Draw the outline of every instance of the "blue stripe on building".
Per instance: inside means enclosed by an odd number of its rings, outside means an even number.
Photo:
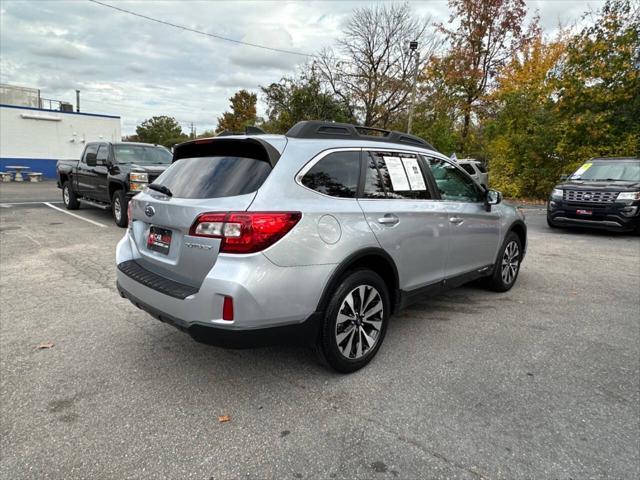
[[[11,158],[5,157],[0,159],[0,171],[5,172],[10,170],[6,167],[10,165],[15,166],[25,166],[30,168],[28,170],[22,171],[26,181],[26,173],[35,172],[42,173],[45,178],[56,178],[56,167],[57,159],[47,159],[25,158]]]

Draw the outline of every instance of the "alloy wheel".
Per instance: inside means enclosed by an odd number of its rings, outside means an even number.
[[[64,186],[63,191],[63,197],[64,203],[67,207],[69,205],[70,199],[69,188],[68,186]]]
[[[502,260],[501,272],[502,280],[506,285],[510,285],[515,280],[519,266],[519,247],[516,241],[512,241],[508,243],[505,249]]]
[[[335,339],[341,355],[350,360],[360,359],[376,345],[380,336],[384,317],[383,302],[380,294],[377,289],[369,285],[360,285],[349,292],[343,301],[338,312],[335,330]]]

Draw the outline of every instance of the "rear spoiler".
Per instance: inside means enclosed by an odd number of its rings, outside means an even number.
[[[266,161],[274,168],[281,155],[276,148],[262,139],[251,137],[245,138],[215,137],[194,140],[176,145],[174,148],[172,163],[183,158],[193,158],[207,156],[231,156],[251,158],[262,161]]]

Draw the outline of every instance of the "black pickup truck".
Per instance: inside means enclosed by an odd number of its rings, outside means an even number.
[[[91,142],[86,145],[80,160],[60,160],[57,164],[58,187],[62,189],[63,201],[68,210],[78,209],[80,203],[111,211],[116,224],[126,228],[128,221],[127,206],[129,199],[156,179],[172,163],[172,153],[164,147],[150,144],[127,142]]]

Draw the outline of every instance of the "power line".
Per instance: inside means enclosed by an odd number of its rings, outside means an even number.
[[[88,0],[92,3],[134,16],[165,25],[217,39],[229,42],[276,52],[307,57],[312,57],[315,55],[289,50],[281,49],[253,43],[238,40],[222,36],[218,34],[206,32],[181,25],[176,24],[166,21],[151,17],[96,0]]]

